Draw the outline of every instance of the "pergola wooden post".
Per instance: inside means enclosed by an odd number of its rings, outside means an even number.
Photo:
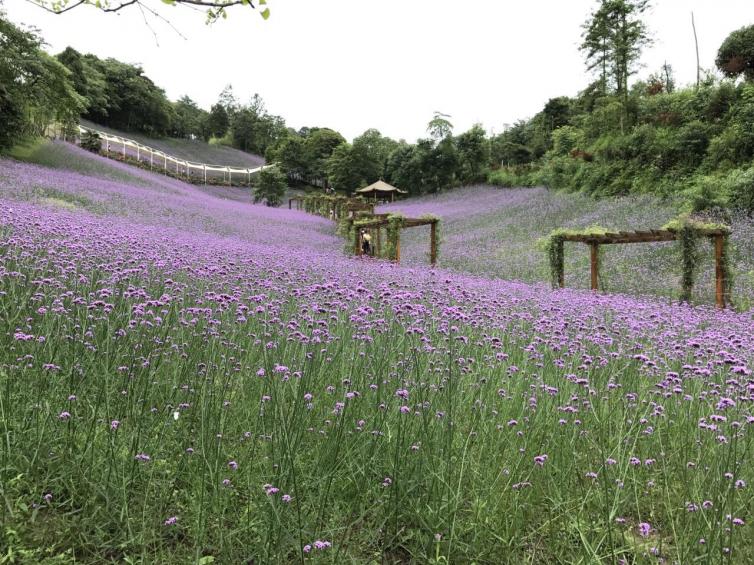
[[[355,232],[354,241],[354,253],[357,257],[362,255],[362,241],[361,230],[358,228]]]
[[[599,266],[599,251],[597,243],[591,243],[590,246],[591,287],[591,290],[598,290]]]
[[[431,265],[435,266],[437,259],[437,222],[433,222],[430,226],[430,261]]]
[[[564,288],[564,269],[562,264],[564,255],[562,247],[565,241],[583,243],[590,246],[591,290],[598,290],[599,282],[599,246],[613,244],[645,243],[674,241],[680,239],[680,232],[669,229],[657,230],[622,232],[608,232],[600,234],[565,234],[558,236],[552,244],[561,247],[555,250],[555,255],[560,258],[561,264],[557,266],[558,278],[557,284],[560,288]],[[728,288],[725,251],[725,241],[730,235],[730,229],[722,228],[707,228],[694,230],[699,237],[706,237],[712,240],[715,253],[715,299],[717,307],[725,309],[730,299]]]

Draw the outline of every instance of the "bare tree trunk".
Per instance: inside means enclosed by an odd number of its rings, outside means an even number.
[[[692,10],[691,14],[692,26],[694,36],[696,51],[696,86],[698,89],[700,82],[700,69],[699,50],[698,39],[695,24],[694,14]]]

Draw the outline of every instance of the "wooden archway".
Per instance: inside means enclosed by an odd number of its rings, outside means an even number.
[[[678,241],[682,236],[678,230],[663,229],[661,230],[608,232],[599,234],[559,234],[551,244],[561,246],[556,254],[559,258],[560,263],[557,268],[558,276],[557,286],[564,288],[564,264],[563,243],[567,241],[582,243],[590,246],[590,259],[591,289],[597,291],[599,284],[599,245],[606,245]],[[713,241],[715,254],[716,304],[719,308],[725,308],[730,299],[728,290],[727,271],[724,264],[727,259],[724,255],[725,243],[730,234],[730,230],[724,228],[694,229],[696,235],[708,238]]]

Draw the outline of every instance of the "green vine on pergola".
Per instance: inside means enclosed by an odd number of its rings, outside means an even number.
[[[548,257],[553,288],[564,288],[564,242],[570,241],[588,244],[591,248],[592,289],[597,290],[599,278],[600,248],[604,244],[677,241],[681,255],[682,274],[681,279],[681,301],[690,303],[698,269],[699,258],[698,245],[699,238],[706,237],[710,239],[715,249],[716,271],[716,302],[720,307],[724,307],[732,291],[732,273],[729,260],[729,226],[704,222],[683,214],[658,230],[627,232],[611,232],[599,226],[594,226],[584,230],[560,229],[553,230],[547,237],[540,241],[540,245]]]
[[[346,218],[339,226],[339,232],[347,237],[348,243],[346,249],[350,247],[355,255],[362,255],[362,241],[361,230],[368,231],[371,236],[371,255],[387,259],[393,261],[400,262],[400,234],[403,229],[424,226],[430,226],[430,242],[429,259],[431,264],[435,265],[437,261],[439,245],[439,230],[440,218],[433,215],[424,215],[419,218],[407,218],[399,213],[388,213],[386,214],[358,215],[352,218]],[[385,232],[385,241],[383,246],[381,236],[383,228]]]
[[[730,233],[730,228],[724,224],[704,222],[686,215],[682,215],[664,225],[662,229],[670,231],[677,234],[681,257],[682,272],[681,279],[681,302],[691,302],[693,288],[697,278],[700,254],[698,248],[698,241],[707,232],[718,230]],[[727,295],[731,294],[733,283],[732,271],[729,259],[729,236],[722,239],[723,243],[721,261],[725,286],[724,291]]]
[[[318,193],[312,193],[302,197],[293,198],[289,200],[289,209],[293,200],[303,202],[303,208],[305,212],[336,220],[341,219],[350,213],[354,213],[361,210],[366,211],[373,212],[374,204],[367,202],[362,196],[350,197],[342,195],[337,195]]]

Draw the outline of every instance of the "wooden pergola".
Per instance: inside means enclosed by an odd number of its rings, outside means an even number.
[[[374,203],[365,200],[361,198],[351,198],[344,196],[318,195],[312,196],[304,196],[292,197],[288,199],[289,209],[293,209],[294,202],[297,210],[306,209],[306,204],[307,200],[312,203],[312,207],[318,214],[332,219],[337,220],[354,216],[356,212],[363,211],[370,213],[374,212]],[[327,209],[327,214],[322,211]]]
[[[368,230],[375,233],[375,251],[378,256],[381,254],[382,239],[381,234],[383,228],[387,230],[391,222],[390,214],[375,214],[371,218],[358,221],[354,236],[354,254],[358,256],[364,255],[362,246],[363,242],[362,230]],[[437,260],[437,226],[439,222],[439,218],[400,218],[401,223],[396,235],[395,247],[393,260],[400,263],[400,231],[405,228],[412,228],[430,225],[430,261],[431,265],[435,265]],[[350,225],[358,220],[352,218],[348,219]]]
[[[559,236],[554,244],[561,246],[558,254],[561,262],[558,272],[558,284],[560,288],[564,287],[563,251],[562,246],[565,241],[582,243],[590,246],[591,284],[591,290],[598,290],[599,280],[599,245],[643,243],[664,242],[677,241],[681,235],[679,231],[667,229],[660,230],[607,232],[598,234],[564,234]],[[723,228],[695,230],[696,235],[707,237],[713,241],[715,254],[716,300],[716,305],[721,308],[725,308],[729,299],[724,261],[725,240],[730,234],[730,230]]]

